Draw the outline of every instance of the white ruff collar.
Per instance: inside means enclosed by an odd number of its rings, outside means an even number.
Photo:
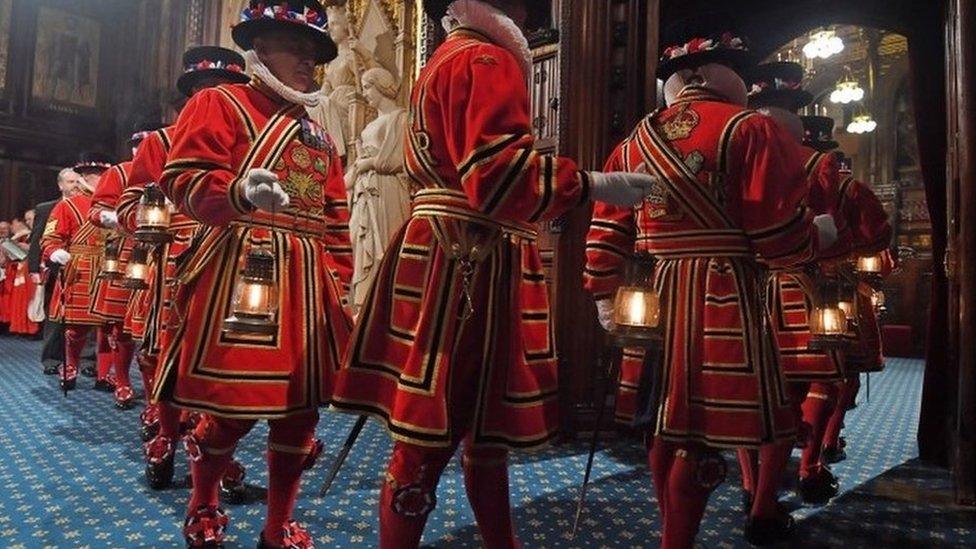
[[[247,66],[257,78],[283,99],[291,103],[311,108],[318,106],[321,100],[321,96],[319,92],[314,92],[306,93],[300,92],[288,86],[282,82],[263,64],[254,50],[249,50],[244,53]]]
[[[525,36],[512,19],[499,10],[478,0],[456,0],[448,7],[447,14],[441,22],[448,33],[459,27],[467,27],[485,35],[493,42],[513,53],[520,62],[526,79],[531,74],[532,54]]]

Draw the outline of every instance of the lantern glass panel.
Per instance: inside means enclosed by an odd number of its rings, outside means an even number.
[[[278,291],[274,276],[274,256],[266,250],[252,250],[246,257],[244,268],[234,288],[231,305],[232,315],[225,320],[224,330],[231,332],[257,334],[273,334],[277,329],[276,317],[278,312]]]
[[[882,259],[880,255],[873,255],[869,256],[862,256],[858,258],[856,265],[856,270],[862,274],[880,274],[882,269]]]
[[[643,328],[657,328],[660,323],[660,301],[659,296],[653,288],[647,287],[627,286],[619,289],[615,297],[612,322],[616,325]]]
[[[125,277],[122,283],[123,286],[131,289],[144,289],[148,288],[149,266],[149,250],[143,245],[137,245],[133,250],[129,259],[126,265]]]
[[[611,319],[614,326],[608,333],[615,346],[645,346],[661,338],[661,302],[660,297],[652,283],[655,264],[654,258],[648,254],[637,254],[630,259],[625,266],[625,282],[617,291],[614,300]]]
[[[122,278],[123,273],[120,261],[120,251],[121,243],[120,239],[113,239],[106,242],[101,264],[101,270],[99,277],[105,279],[117,279]]]

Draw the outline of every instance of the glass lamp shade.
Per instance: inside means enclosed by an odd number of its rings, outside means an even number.
[[[274,257],[268,250],[256,249],[249,252],[245,260],[245,266],[235,286],[231,305],[233,314],[224,320],[223,331],[232,333],[269,335],[277,332],[278,292],[277,285],[274,279]]]
[[[855,297],[851,295],[852,299],[842,299],[838,301],[838,308],[843,312],[845,317],[847,330],[851,332],[856,328],[857,322],[857,301]]]
[[[137,228],[135,232],[136,241],[150,243],[166,243],[172,241],[172,236],[169,231],[171,218],[170,209],[164,194],[156,184],[150,183],[145,188],[137,209]]]
[[[882,279],[883,259],[881,254],[865,256],[858,257],[855,263],[855,269],[857,274],[860,279],[874,286],[879,285]]]
[[[872,307],[879,316],[883,316],[887,312],[886,301],[886,297],[884,291],[880,290],[873,290],[870,298]]]
[[[654,258],[646,253],[631,258],[626,267],[625,284],[618,289],[614,299],[612,315],[613,328],[609,331],[609,336],[614,345],[622,347],[636,347],[645,346],[662,339],[661,320],[662,309],[660,296],[650,282],[654,269]]]
[[[143,290],[148,288],[149,264],[149,249],[142,245],[137,245],[133,250],[126,267],[125,276],[121,283],[123,287],[136,290]]]
[[[124,274],[120,261],[121,243],[121,239],[113,239],[106,242],[104,252],[102,258],[101,269],[99,274],[99,278],[107,280],[117,280],[123,278]]]
[[[850,341],[847,336],[851,333],[857,313],[856,306],[856,299],[853,286],[833,277],[821,276],[817,281],[817,286],[811,310],[808,315],[810,332],[812,336],[808,344],[809,349],[819,351],[842,350],[850,346]]]

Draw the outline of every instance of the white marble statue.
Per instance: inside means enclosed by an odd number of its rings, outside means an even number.
[[[347,158],[347,147],[359,132],[364,122],[364,113],[353,111],[360,93],[359,80],[363,73],[376,65],[373,55],[357,41],[349,18],[347,8],[342,6],[331,6],[327,8],[328,32],[338,48],[338,56],[326,66],[321,90],[322,98],[319,106],[309,109],[310,115],[326,129],[335,142],[340,156]]]
[[[410,191],[409,180],[404,170],[403,136],[407,119],[407,111],[397,103],[398,89],[395,77],[385,69],[377,67],[366,71],[362,77],[362,90],[368,104],[378,112],[378,117],[365,127],[357,144],[357,159],[346,172],[346,185],[351,207],[350,231],[354,255],[354,269],[351,293],[357,311],[363,301],[390,239],[410,216]]]

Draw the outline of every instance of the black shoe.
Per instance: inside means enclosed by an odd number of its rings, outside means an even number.
[[[200,506],[185,518],[183,533],[187,547],[197,549],[201,548],[212,549],[219,549],[224,547],[224,539],[229,520],[227,515],[219,508],[211,506]]]
[[[96,377],[96,369],[94,365],[87,365],[81,368],[81,374],[87,377],[92,378]]]
[[[168,459],[158,464],[146,463],[145,476],[149,487],[153,490],[162,490],[168,488],[172,483],[174,475],[174,459],[171,455]]]
[[[817,472],[805,478],[801,478],[798,483],[797,491],[802,500],[805,504],[818,505],[824,505],[839,493],[839,484],[836,477],[824,466]]]
[[[59,371],[60,365],[56,364],[48,364],[43,366],[43,375],[56,375]]]
[[[171,486],[174,474],[175,446],[172,441],[164,437],[160,437],[152,440],[145,448],[146,458],[145,477],[150,488],[154,490],[161,490]]]
[[[227,466],[219,485],[219,495],[222,502],[235,505],[239,505],[247,502],[248,498],[248,493],[247,486],[244,482],[246,472],[242,464],[236,460],[232,460]]]
[[[791,538],[795,529],[795,522],[792,516],[788,513],[784,511],[779,516],[772,518],[755,518],[751,517],[747,518],[744,529],[746,539],[750,544],[760,546],[788,540]]]
[[[847,459],[847,455],[845,450],[841,448],[832,448],[824,447],[822,451],[822,457],[823,461],[829,464],[833,464],[838,463]]]
[[[140,427],[140,437],[143,442],[147,442],[151,440],[158,434],[159,430],[159,424],[160,423],[156,422],[151,424],[145,424]]]
[[[234,483],[222,480],[219,486],[219,497],[221,502],[233,505],[240,505],[248,502],[248,492],[246,484],[242,482],[238,483]]]
[[[111,382],[106,379],[102,379],[100,380],[96,380],[93,387],[96,391],[114,393],[116,387]]]

